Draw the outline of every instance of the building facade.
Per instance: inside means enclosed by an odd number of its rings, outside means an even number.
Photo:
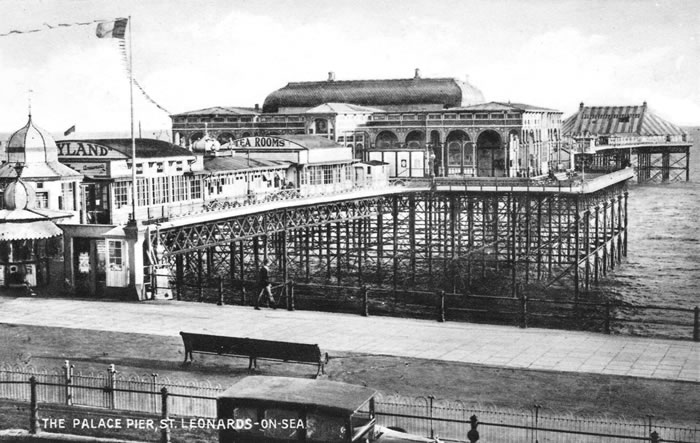
[[[459,176],[464,177],[508,177],[541,175],[559,166],[559,146],[561,135],[561,111],[522,104],[494,102],[486,103],[480,91],[467,82],[448,78],[421,78],[418,70],[412,79],[337,81],[331,72],[327,81],[291,83],[267,96],[262,108],[211,108],[172,115],[175,143],[191,147],[206,134],[223,144],[228,141],[250,136],[313,134],[320,135],[353,149],[353,158],[388,163],[391,177]]]

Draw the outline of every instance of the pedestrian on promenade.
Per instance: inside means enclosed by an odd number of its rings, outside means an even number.
[[[261,302],[266,295],[267,299],[267,306],[276,309],[276,303],[273,296],[271,289],[271,284],[269,278],[269,274],[270,270],[268,265],[269,261],[265,258],[259,272],[259,282],[261,289],[255,303],[255,309],[259,311]]]

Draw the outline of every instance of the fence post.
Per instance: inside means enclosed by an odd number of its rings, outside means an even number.
[[[520,327],[523,328],[527,328],[528,326],[528,317],[527,304],[528,298],[527,296],[523,291],[520,298],[521,302],[521,318]]]
[[[289,283],[288,305],[288,310],[293,311],[295,310],[295,301],[294,296],[295,298],[295,293],[294,289],[295,283],[292,279]]]
[[[247,305],[247,294],[244,282],[242,280],[241,283],[241,302],[243,306]]]
[[[605,307],[605,316],[604,331],[606,334],[610,334],[611,330],[610,331],[611,320],[610,318],[611,314],[610,307],[610,303],[606,300]]]
[[[477,429],[479,423],[476,415],[472,415],[470,418],[470,431],[468,431],[467,436],[468,439],[470,443],[476,443],[479,439],[479,433]]]
[[[693,336],[693,340],[697,342],[700,341],[700,307],[696,306],[694,309],[694,321]]]
[[[658,434],[656,431],[652,431],[650,434],[650,439],[651,443],[659,443],[660,441],[660,439]]]
[[[156,395],[158,391],[157,389],[158,383],[158,374],[156,373],[152,373],[151,376],[151,392],[154,394],[150,397],[152,398],[152,402],[151,406],[153,411],[157,411],[157,399]]]
[[[110,364],[108,371],[108,383],[109,381],[108,391],[110,398],[110,409],[115,409],[115,394],[116,370],[114,364]]]
[[[369,306],[368,299],[369,289],[365,286],[363,286],[361,290],[362,292],[362,316],[368,317],[369,313]]]
[[[69,360],[65,360],[64,366],[65,382],[65,391],[66,405],[72,405],[72,395],[71,391],[72,377],[73,368],[70,364]]]
[[[168,400],[168,391],[166,387],[161,388],[161,420],[161,424],[163,424],[161,431],[161,443],[170,443],[170,428],[169,423]]]
[[[219,299],[217,305],[220,306],[224,305],[224,297],[223,280],[221,276],[219,276],[218,279],[218,291]]]
[[[29,430],[30,434],[35,434],[39,431],[38,420],[38,412],[37,393],[36,389],[37,383],[35,376],[30,376],[30,425]]]
[[[435,398],[432,394],[428,396],[429,402],[429,406],[430,432],[430,439],[434,438],[433,417],[433,403]]]
[[[439,307],[438,317],[438,321],[440,322],[444,322],[446,321],[445,310],[445,291],[441,290],[438,295],[439,295],[439,302],[438,309]]]

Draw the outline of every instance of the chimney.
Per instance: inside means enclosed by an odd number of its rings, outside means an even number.
[[[331,70],[328,74],[328,81],[331,82],[335,81],[335,73],[332,71]]]
[[[584,107],[584,103],[582,102],[580,102],[579,110],[582,110]]]
[[[647,106],[647,102],[645,100],[643,103],[643,108],[647,109],[646,108]]]
[[[419,79],[421,78],[420,74],[420,70],[419,68],[415,68],[414,80],[415,79]]]
[[[259,109],[259,104],[256,103],[254,106],[254,110],[257,112],[259,112],[260,108]]]

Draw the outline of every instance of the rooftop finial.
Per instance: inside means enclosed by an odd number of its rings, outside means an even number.
[[[28,113],[29,119],[31,119],[32,113],[32,95],[33,91],[34,90],[30,89],[28,91]]]

